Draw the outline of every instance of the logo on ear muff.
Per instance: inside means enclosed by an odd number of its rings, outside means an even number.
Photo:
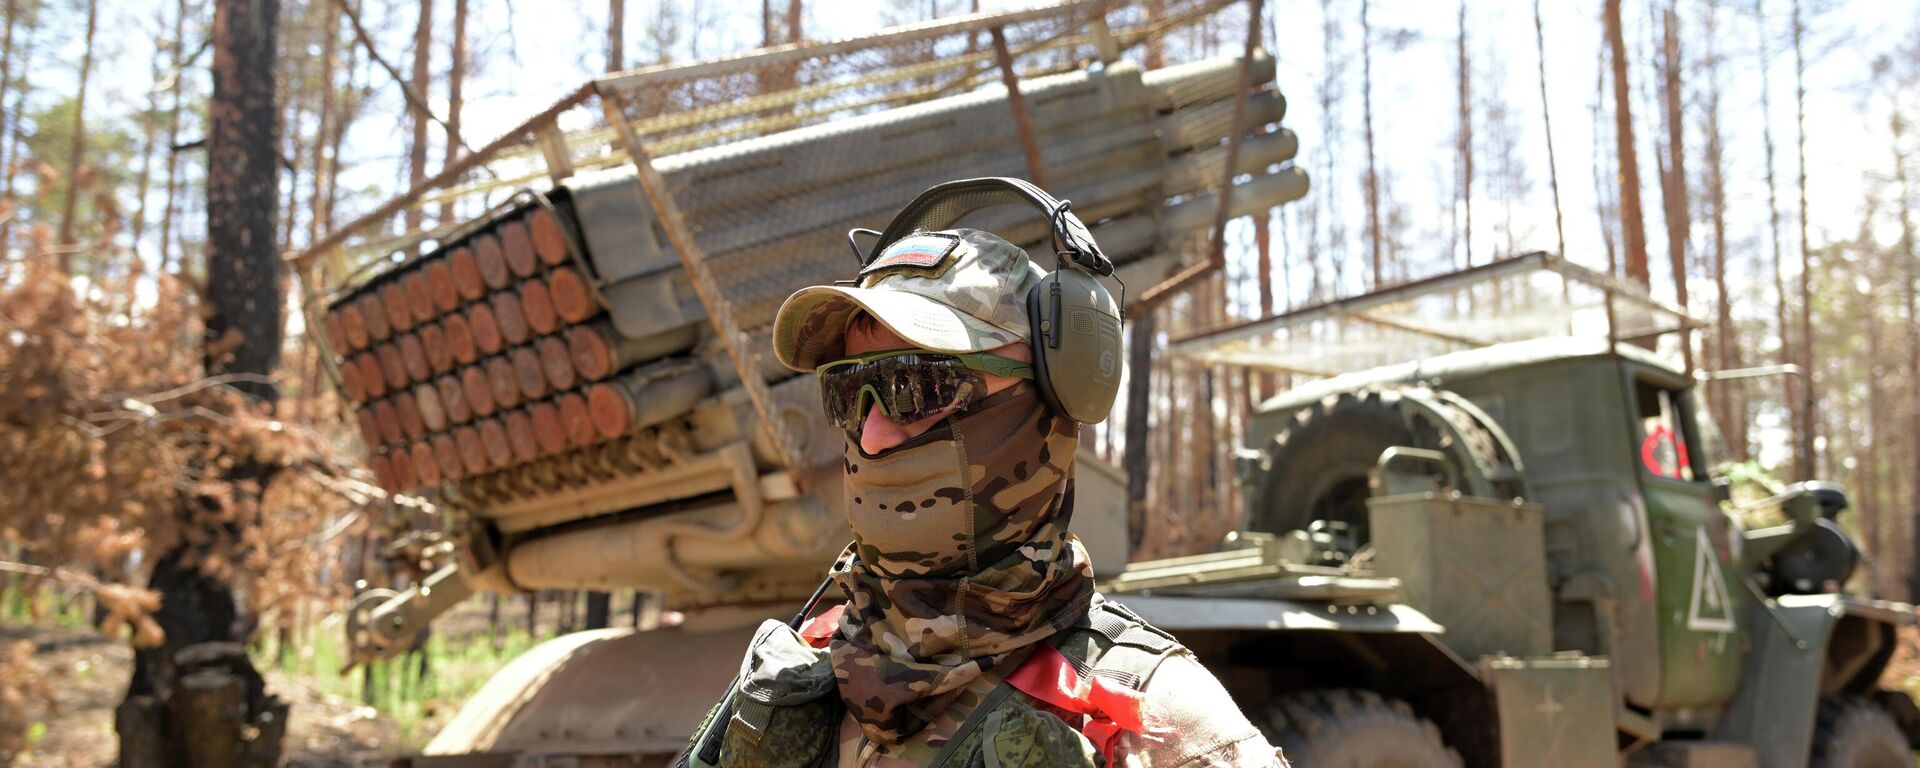
[[[1102,350],[1099,357],[1099,367],[1103,377],[1112,376],[1115,374],[1117,356],[1113,350]]]

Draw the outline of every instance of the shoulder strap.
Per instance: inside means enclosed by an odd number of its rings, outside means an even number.
[[[1170,635],[1154,627],[1120,605],[1098,598],[1078,624],[1049,638],[1049,642],[1021,661],[966,719],[928,766],[943,766],[976,731],[980,722],[993,710],[1008,703],[1008,698],[1016,691],[1035,700],[1053,699],[1038,681],[1057,686],[1055,673],[1029,667],[1063,663],[1074,671],[1070,678],[1100,677],[1133,693],[1126,695],[1134,700],[1163,660],[1183,647]],[[1111,719],[1093,718],[1083,733],[1103,754],[1109,753],[1117,732]]]
[[[1106,646],[1089,666],[1092,673],[1119,682],[1136,691],[1143,691],[1154,670],[1169,656],[1183,647],[1170,635],[1152,626],[1119,604],[1101,598],[1088,612],[1085,628],[1105,640]]]

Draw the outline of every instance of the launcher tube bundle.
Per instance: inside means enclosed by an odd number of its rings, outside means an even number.
[[[800,287],[848,277],[856,268],[845,233],[885,221],[907,200],[934,183],[960,177],[1027,174],[1006,89],[997,88],[660,158],[654,164],[691,229],[749,350],[752,370],[742,371],[724,353],[708,312],[630,168],[577,176],[543,193],[523,192],[510,206],[460,229],[430,252],[371,278],[331,302],[322,320],[335,344],[342,392],[352,405],[378,483],[393,492],[433,489],[469,519],[466,578],[497,589],[618,588],[664,590],[675,605],[729,602],[746,592],[770,599],[806,588],[808,572],[845,540],[832,482],[823,481],[841,452],[840,437],[821,418],[812,377],[794,376],[766,354],[769,325],[781,299]],[[1227,57],[1147,72],[1125,62],[1020,82],[1033,134],[1054,188],[1093,228],[1134,296],[1178,267],[1180,247],[1211,227],[1225,165],[1241,60]],[[1307,178],[1290,164],[1297,141],[1278,124],[1286,102],[1263,84],[1247,97],[1228,213],[1237,217],[1303,197]],[[743,375],[767,382],[780,428],[797,437],[798,456],[780,451],[741,390]],[[1034,248],[1044,235],[1039,225],[1002,210],[967,221]],[[1272,81],[1273,62],[1262,53],[1251,62],[1256,85]]]

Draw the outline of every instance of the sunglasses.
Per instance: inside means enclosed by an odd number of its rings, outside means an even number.
[[[988,353],[943,354],[916,350],[890,350],[826,362],[816,369],[828,420],[851,435],[857,435],[872,404],[878,404],[884,414],[899,424],[910,424],[966,404],[986,392],[984,374],[1033,379],[1032,367],[1027,363]]]

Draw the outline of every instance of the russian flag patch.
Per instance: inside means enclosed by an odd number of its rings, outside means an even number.
[[[960,240],[958,236],[945,233],[921,233],[896,241],[858,273],[864,278],[882,273],[900,272],[920,277],[938,277],[950,264],[950,257],[958,247]]]

